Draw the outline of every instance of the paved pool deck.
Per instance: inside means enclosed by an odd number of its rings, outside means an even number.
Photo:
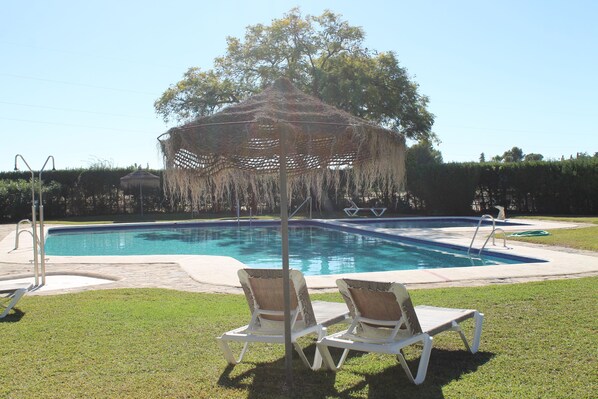
[[[154,255],[150,256],[110,256],[96,257],[46,256],[46,284],[29,293],[35,295],[56,294],[98,289],[129,288],[164,288],[196,292],[241,293],[236,272],[245,265],[233,258],[219,256]],[[592,276],[598,275],[598,253],[523,243],[507,240],[507,248],[502,247],[502,240],[496,239],[496,246],[488,245],[489,252],[504,253],[543,260],[544,262],[486,266],[347,274],[326,276],[305,276],[310,290],[336,290],[335,280],[341,276],[382,281],[395,281],[404,283],[411,288],[426,288],[456,286],[470,286]],[[21,233],[19,248],[15,249],[16,225],[0,225],[0,285],[3,280],[35,282],[31,235]],[[468,248],[475,228],[457,228],[393,229],[377,228],[380,233],[392,232],[413,238],[435,241]],[[518,231],[584,227],[589,225],[548,221],[508,219],[525,225],[500,227],[508,233]],[[474,244],[474,248],[480,248],[490,230],[490,227],[482,227]]]

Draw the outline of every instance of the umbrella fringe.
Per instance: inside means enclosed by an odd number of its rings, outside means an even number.
[[[288,170],[288,198],[311,196],[317,204],[321,204],[330,191],[347,196],[364,192],[371,192],[376,188],[384,187],[395,193],[402,189],[405,175],[404,156],[404,146],[390,145],[375,137],[369,143],[361,145],[356,157],[356,161],[351,165],[335,165],[309,170]],[[235,203],[237,199],[243,204],[257,203],[269,207],[279,206],[279,178],[277,173],[259,173],[249,170],[224,167],[216,172],[212,170],[208,173],[201,169],[185,169],[172,164],[166,156],[165,183],[165,192],[172,197],[189,199],[194,209],[204,208],[215,197],[227,202]]]

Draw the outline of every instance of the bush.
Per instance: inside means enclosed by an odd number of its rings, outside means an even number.
[[[22,179],[13,180],[3,179],[0,182],[0,222],[4,223],[16,221],[27,218],[31,218],[31,184],[29,181]]]

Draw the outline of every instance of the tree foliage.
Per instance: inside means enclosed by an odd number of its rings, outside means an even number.
[[[505,151],[505,152],[502,157],[504,162],[519,162],[523,160],[524,158],[523,150],[518,147],[514,147],[510,150]]]
[[[434,164],[442,164],[443,160],[441,152],[433,147],[431,143],[427,141],[422,141],[411,146],[407,149],[406,158],[406,162],[408,166],[413,169],[427,165]]]
[[[523,160],[526,162],[538,161],[542,161],[544,157],[543,156],[542,154],[530,153],[525,155]]]
[[[431,129],[435,118],[427,109],[428,98],[418,92],[418,86],[399,63],[394,52],[376,52],[364,47],[365,34],[362,28],[351,26],[338,15],[328,10],[319,16],[303,16],[298,8],[294,8],[281,18],[273,20],[271,25],[258,24],[247,27],[244,39],[228,37],[226,54],[215,59],[213,69],[205,70],[195,67],[189,69],[184,75],[182,80],[168,88],[154,104],[156,111],[165,121],[174,120],[181,122],[211,114],[230,104],[236,103],[258,92],[281,76],[287,76],[300,89],[346,111],[404,134],[409,138],[417,140],[437,140]]]
[[[497,162],[527,162],[542,161],[544,158],[542,154],[533,153],[525,154],[521,148],[515,146],[511,149],[506,151],[501,155],[493,156],[492,161]],[[481,159],[480,157],[480,162],[484,162]]]

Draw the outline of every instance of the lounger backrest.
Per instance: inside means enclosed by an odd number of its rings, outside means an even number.
[[[280,311],[284,311],[283,293],[283,282],[282,278],[278,279],[266,278],[249,278],[249,284],[256,304],[263,310]],[[290,307],[292,310],[296,309],[298,305],[296,295],[292,295],[295,291],[293,282],[291,280],[290,285],[291,296],[290,299]],[[274,320],[284,320],[283,316],[270,315],[268,316],[261,316],[267,319]]]
[[[283,271],[280,269],[240,269],[238,272],[239,279],[252,314],[256,307],[265,310],[284,311],[283,282]],[[299,313],[298,320],[304,320],[305,326],[311,326],[316,324],[313,310],[304,277],[301,272],[294,270],[290,270],[290,288],[291,310],[299,308]],[[262,315],[263,318],[271,320],[282,321],[284,317],[273,315]]]
[[[376,320],[385,321],[397,321],[404,317],[405,326],[412,335],[418,334],[422,332],[421,327],[416,314],[410,297],[405,286],[398,283],[389,283],[347,279],[338,279],[337,285],[350,311],[350,315],[353,317],[358,314],[363,317]],[[370,323],[369,325],[376,326]]]

